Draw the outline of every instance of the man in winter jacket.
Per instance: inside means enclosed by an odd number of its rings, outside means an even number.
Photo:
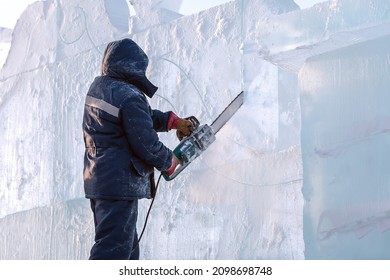
[[[133,41],[129,38],[109,43],[104,54],[101,69],[101,75],[95,78],[86,96],[83,121],[83,129],[85,146],[84,169],[84,187],[86,198],[90,199],[95,225],[95,242],[91,250],[90,259],[139,259],[138,238],[136,228],[138,209],[138,199],[153,197],[155,189],[154,176],[154,168],[160,171],[167,171],[170,175],[174,170],[178,161],[171,151],[159,141],[157,132],[166,131],[177,128],[177,133],[183,135],[189,135],[191,122],[178,117],[172,112],[163,112],[151,109],[146,97],[152,98],[157,89],[146,77],[145,73],[148,65],[148,58],[142,49]]]

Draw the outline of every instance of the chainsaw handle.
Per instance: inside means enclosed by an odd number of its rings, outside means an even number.
[[[189,127],[189,128],[191,132],[191,133],[198,128],[200,124],[199,120],[195,117],[193,116],[191,116],[184,119],[191,121],[192,125],[192,126]]]
[[[193,132],[194,131],[199,127],[200,123],[196,117],[192,116],[184,118],[184,119],[191,122],[192,124],[193,125],[189,126],[188,127],[190,131],[190,136]],[[179,140],[180,141],[181,141],[187,137],[189,136],[185,136],[183,134],[178,131],[176,131],[176,135]]]

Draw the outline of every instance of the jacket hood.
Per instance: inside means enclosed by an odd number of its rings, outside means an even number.
[[[149,61],[147,56],[144,52],[135,42],[127,38],[121,40],[112,42],[107,45],[103,58],[101,69],[101,75],[105,75],[127,81],[137,87],[146,94],[150,99],[154,94],[158,88],[150,82],[146,76],[146,71]]]

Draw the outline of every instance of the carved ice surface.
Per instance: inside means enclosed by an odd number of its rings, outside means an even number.
[[[48,0],[35,2],[22,15],[13,32],[11,49],[0,74],[0,259],[87,259],[93,240],[92,214],[83,193],[82,178],[84,144],[82,138],[81,125],[85,93],[98,71],[105,46],[113,40],[129,37],[138,42],[151,59],[147,75],[160,89],[150,102],[153,107],[164,111],[171,110],[183,117],[194,115],[204,124],[210,124],[238,93],[245,91],[244,105],[218,133],[215,142],[173,181],[161,183],[141,246],[141,259],[236,259],[389,258],[390,254],[386,247],[390,240],[389,133],[390,5],[387,0],[333,0],[302,10],[291,0],[236,0],[187,16],[180,14],[181,1],[129,1],[87,0]],[[173,133],[159,134],[162,141],[172,149],[179,143]],[[149,200],[141,200],[138,229],[143,226]]]

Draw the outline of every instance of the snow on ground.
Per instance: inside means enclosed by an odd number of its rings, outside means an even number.
[[[388,71],[387,49],[377,46],[388,43],[389,4],[384,0],[379,2],[342,0],[327,2],[302,11],[293,1],[264,0],[234,1],[188,16],[179,14],[180,1],[147,2],[144,6],[136,4],[132,10],[124,10],[126,0],[116,2],[84,0],[35,2],[24,12],[15,28],[10,55],[0,73],[0,125],[2,132],[0,138],[0,200],[0,259],[86,259],[93,240],[92,215],[82,189],[83,145],[81,127],[84,98],[90,83],[98,72],[103,50],[108,42],[128,36],[138,42],[150,58],[149,77],[160,88],[150,105],[161,110],[173,110],[182,117],[194,115],[203,123],[210,123],[242,89],[246,93],[244,105],[220,132],[212,146],[173,181],[161,183],[149,223],[141,247],[141,257],[145,259],[292,259],[317,258],[389,258],[382,246],[389,238],[386,206],[389,200],[385,167],[389,165],[385,152],[387,147]],[[161,134],[161,140],[173,149],[177,143],[174,134]],[[138,228],[143,225],[149,200],[142,200]],[[367,91],[373,83],[377,85],[369,98]],[[383,74],[375,75],[379,66]],[[348,64],[356,71],[348,71]]]

